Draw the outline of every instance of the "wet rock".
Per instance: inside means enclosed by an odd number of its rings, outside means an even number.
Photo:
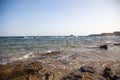
[[[119,64],[116,68],[115,66],[116,71],[115,69],[116,73],[114,76],[114,80],[120,80],[120,66]]]
[[[96,68],[91,66],[82,66],[80,69],[80,71],[85,72],[95,73],[96,72]]]
[[[0,71],[0,80],[5,80],[9,79],[20,76],[25,74],[25,72],[24,65],[21,63],[16,63],[13,65],[14,64],[3,65],[1,66]]]
[[[120,43],[114,43],[115,46],[120,46]]]
[[[2,68],[0,70],[0,80],[6,80],[12,76],[11,73],[12,75],[13,67],[11,66],[7,66],[9,67],[5,66],[1,66]]]
[[[108,48],[108,46],[106,45],[102,45],[98,48],[107,50]]]
[[[107,80],[105,78],[98,74],[90,73],[86,72],[82,74],[82,80]]]
[[[72,72],[74,73],[68,75],[68,76],[62,78],[59,80],[107,80],[105,78],[98,74],[91,73],[87,72],[84,72],[76,74],[76,72]]]
[[[34,62],[30,63],[29,65],[27,65],[26,69],[29,74],[34,74],[39,72],[39,69],[40,71],[43,67],[42,63],[40,62]]]
[[[110,67],[105,67],[104,71],[103,72],[103,76],[108,80],[114,80],[115,75],[115,71]]]
[[[114,79],[115,80],[120,80],[120,74],[115,74]]]
[[[23,63],[10,63],[6,65],[0,65],[0,80],[54,80],[54,73],[48,69],[45,69],[42,63],[40,62],[33,62],[25,66]]]

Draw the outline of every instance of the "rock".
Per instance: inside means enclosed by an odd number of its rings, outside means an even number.
[[[107,50],[108,48],[108,46],[106,45],[102,45],[98,48]]]
[[[104,71],[103,72],[103,76],[108,80],[114,80],[115,75],[115,71],[111,68],[109,67],[105,67]]]
[[[15,62],[14,63],[10,63],[6,65],[0,65],[0,80],[54,80],[55,76],[54,78],[54,73],[48,69],[45,69],[42,63],[40,62],[33,62],[25,66],[23,63],[19,63]]]
[[[120,80],[120,74],[115,74],[114,79],[115,80]]]
[[[120,65],[119,65],[115,67],[116,71],[115,69],[116,73],[114,76],[114,80],[120,80]]]
[[[6,80],[12,76],[13,75],[11,75],[13,70],[14,70],[12,66],[5,66],[3,65],[1,69],[0,67],[0,80]]]
[[[1,66],[0,71],[0,80],[5,80],[9,79],[20,76],[25,74],[25,72],[24,65],[21,63],[14,63],[14,66],[11,62],[11,64],[3,65]]]
[[[105,78],[98,74],[91,73],[87,72],[84,72],[76,74],[76,72],[73,72],[73,73],[65,77],[64,77],[61,79],[59,80],[107,80]]]
[[[82,66],[80,69],[80,71],[85,72],[95,73],[96,72],[96,68],[89,66]]]
[[[105,78],[98,74],[90,73],[86,72],[82,74],[82,80],[107,80]]]
[[[120,46],[120,43],[114,43],[115,46]]]
[[[38,71],[42,69],[43,67],[42,63],[40,62],[33,62],[29,64],[28,65],[26,68],[27,72],[31,74],[38,73]]]

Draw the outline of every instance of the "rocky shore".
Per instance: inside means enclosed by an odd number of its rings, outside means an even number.
[[[0,80],[54,80],[54,74],[50,70],[45,68],[41,62],[32,62],[26,65],[25,66],[24,62],[14,62],[10,63],[6,65],[0,65]],[[48,76],[49,79],[47,79]]]
[[[4,65],[1,64],[0,67],[0,80],[120,80],[120,52],[119,46],[112,46],[106,45],[102,45],[97,48],[88,49],[86,48],[76,48],[58,51],[49,51],[45,53],[40,52],[36,52],[31,55],[33,55],[36,57],[32,58],[26,59],[24,60],[20,60],[14,61]]]
[[[83,66],[82,66],[77,70],[75,70],[75,71],[60,79],[61,80],[120,80],[120,62],[90,62],[89,65],[87,64]],[[99,64],[99,67],[98,65],[96,66],[95,64]]]
[[[120,80],[120,62],[118,61],[113,62],[111,61],[112,62],[107,61],[103,62],[93,62],[95,61],[91,62],[81,62],[80,66],[81,65],[79,69],[75,70],[72,72],[67,73],[59,79],[58,79],[59,75],[55,74],[58,73],[54,70],[52,70],[48,67],[46,67],[40,62],[30,62],[27,64],[23,63],[25,62],[16,61],[18,62],[13,62],[6,65],[0,65],[0,80],[116,80]]]

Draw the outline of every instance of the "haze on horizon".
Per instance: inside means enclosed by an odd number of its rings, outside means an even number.
[[[51,35],[71,35],[69,34],[78,35],[87,35],[96,33],[109,32],[120,31],[120,1],[118,0],[1,0],[0,3],[0,36],[32,36]]]

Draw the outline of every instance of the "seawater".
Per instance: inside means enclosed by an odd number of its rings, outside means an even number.
[[[38,52],[57,51],[61,50],[74,49],[82,49],[84,48],[89,49],[95,47],[93,48],[100,46],[98,45],[106,44],[111,46],[115,43],[120,43],[120,36],[15,36],[13,37],[0,37],[0,64],[9,62],[15,60],[20,59],[24,59],[29,57],[30,56],[35,57],[31,55],[33,54],[31,53]]]

